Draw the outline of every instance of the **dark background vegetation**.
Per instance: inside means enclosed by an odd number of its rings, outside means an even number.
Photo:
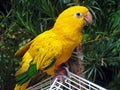
[[[15,79],[14,75],[16,70],[18,69],[20,62],[20,58],[14,57],[14,54],[18,48],[26,43],[32,39],[40,33],[52,27],[59,13],[63,11],[64,9],[73,5],[83,5],[88,7],[93,15],[93,17],[94,21],[92,25],[88,27],[83,29],[84,36],[83,41],[84,62],[85,68],[85,78],[86,78],[110,90],[119,90],[120,86],[120,4],[119,0],[0,0],[0,90],[12,90],[15,84]]]

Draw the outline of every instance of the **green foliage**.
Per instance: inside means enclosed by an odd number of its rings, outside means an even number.
[[[87,30],[84,35],[83,46],[84,50],[85,60],[84,62],[86,66],[86,68],[85,72],[87,76],[87,78],[89,78],[94,81],[95,81],[97,76],[99,76],[101,79],[106,80],[107,77],[108,79],[108,76],[105,76],[105,71],[103,71],[102,67],[108,68],[112,70],[113,70],[113,75],[112,77],[118,73],[120,68],[119,66],[120,64],[120,31],[120,21],[119,17],[120,13],[120,3],[114,0],[108,0],[104,1],[96,0],[98,5],[100,9],[100,12],[98,13],[95,12],[98,12],[99,11],[94,10],[95,13],[96,15],[95,21],[91,27],[91,29],[88,33]]]
[[[120,87],[120,81],[119,83],[120,77],[120,71],[114,78],[112,82],[110,82],[108,88],[109,86],[110,90],[118,90]]]

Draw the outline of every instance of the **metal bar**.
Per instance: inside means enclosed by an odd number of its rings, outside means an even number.
[[[74,88],[76,90],[83,90],[81,89],[86,90],[108,90],[102,87],[87,80],[74,74],[70,72],[69,73],[69,77],[65,76],[63,76],[64,80],[65,80],[64,83],[63,83],[59,81],[58,82],[58,78],[54,78],[56,79],[53,81],[53,77],[51,77],[47,79],[45,79],[45,80],[38,83],[33,86],[30,87],[26,90],[64,90],[65,87],[67,90],[72,90]]]

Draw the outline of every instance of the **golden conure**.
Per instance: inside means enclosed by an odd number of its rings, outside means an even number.
[[[22,63],[20,68],[16,73],[16,81],[17,83],[14,89],[15,90],[25,90],[25,89],[28,85],[31,78],[37,74],[40,69],[50,75],[54,75],[54,72],[61,64],[66,62],[70,57],[73,51],[78,44],[80,44],[80,43],[82,39],[82,29],[86,24],[91,23],[92,23],[92,16],[86,7],[82,6],[73,6],[63,11],[58,17],[53,27],[49,30],[48,30],[34,38],[33,40],[29,42],[25,45],[20,48],[15,54],[17,56],[22,56]]]

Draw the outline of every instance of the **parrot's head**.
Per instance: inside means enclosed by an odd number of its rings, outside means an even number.
[[[84,26],[88,24],[91,24],[92,22],[92,16],[88,9],[89,8],[87,8],[83,6],[73,6],[63,11],[58,17],[54,25],[54,27],[61,28],[68,28],[72,30],[72,28],[81,30],[83,27]]]

